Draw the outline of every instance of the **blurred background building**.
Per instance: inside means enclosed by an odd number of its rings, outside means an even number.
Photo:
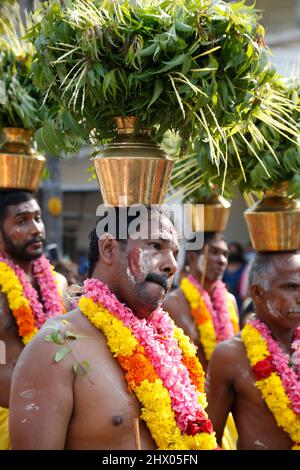
[[[49,179],[43,183],[41,191],[41,203],[46,226],[48,243],[52,246],[58,246],[59,255],[63,254],[76,261],[87,252],[88,240],[88,234],[94,227],[96,219],[96,208],[102,202],[98,184],[96,180],[89,181],[89,174],[88,169],[92,164],[90,160],[90,151],[87,147],[71,159],[60,161],[54,158],[48,157]],[[285,76],[296,75],[300,78],[300,0],[256,0],[256,8],[261,11],[263,24],[266,30],[266,44],[270,47],[272,54],[272,59],[279,72]],[[245,245],[250,241],[243,215],[246,205],[240,195],[233,203],[229,222],[225,234],[228,241],[235,240]],[[33,0],[20,0],[21,7],[31,9]],[[253,0],[245,2],[253,5]]]

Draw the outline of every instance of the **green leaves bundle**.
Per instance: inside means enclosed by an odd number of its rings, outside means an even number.
[[[18,37],[24,33],[19,10],[16,8],[12,17],[4,19],[0,18],[0,25],[2,32],[2,37],[0,37],[0,129],[3,127],[20,127],[26,129],[36,129],[41,124],[45,111],[40,109],[43,101],[42,93],[35,88],[30,77],[30,70],[33,54],[33,47],[29,42],[23,41]]]
[[[299,134],[300,114],[300,80],[277,77],[273,82],[273,88],[289,101],[293,102],[293,112],[288,116],[294,123],[296,135],[291,137],[281,129],[276,130],[267,123],[256,119],[251,129],[255,129],[253,134],[248,130],[242,138],[238,133],[228,146],[228,162],[221,161],[219,174],[216,174],[215,167],[209,159],[204,158],[196,159],[195,155],[187,155],[183,159],[177,157],[172,177],[172,184],[175,189],[185,188],[185,200],[198,202],[212,193],[212,187],[219,194],[224,192],[226,197],[233,197],[238,189],[242,194],[253,191],[260,192],[278,186],[284,182],[289,182],[288,189],[289,194],[294,197],[300,197],[300,138]],[[209,153],[209,144],[204,138],[200,143],[199,154],[204,155]],[[278,118],[285,128],[286,113],[282,109],[278,114]],[[240,168],[236,164],[236,157],[238,153],[240,161]],[[223,192],[222,187],[224,181],[224,174],[226,174],[226,183]]]
[[[35,24],[29,35],[37,51],[32,68],[34,84],[43,91],[49,103],[54,103],[59,107],[53,113],[52,118],[37,134],[39,141],[57,152],[75,147],[79,136],[80,141],[104,140],[114,135],[114,116],[137,115],[139,126],[150,128],[155,139],[160,142],[167,130],[180,138],[180,155],[186,154],[180,171],[196,174],[200,167],[210,179],[221,176],[224,189],[229,162],[238,179],[245,172],[238,149],[239,141],[244,141],[247,133],[257,140],[257,121],[265,122],[268,127],[278,129],[290,136],[297,136],[297,131],[291,117],[294,105],[273,87],[274,75],[263,40],[263,29],[253,8],[245,5],[243,1],[228,4],[222,1],[202,0],[142,0],[134,2],[123,0],[116,2],[96,0],[65,0],[62,6],[58,0],[52,0],[45,3],[33,18]],[[180,182],[191,194],[204,176]],[[248,152],[248,158],[257,163],[257,152]],[[284,126],[278,116],[279,111],[284,111],[286,118]]]

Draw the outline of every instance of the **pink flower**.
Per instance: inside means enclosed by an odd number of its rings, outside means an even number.
[[[294,371],[293,368],[289,366],[289,355],[284,353],[281,349],[277,341],[272,338],[271,333],[266,324],[261,321],[256,319],[248,322],[258,330],[267,344],[268,350],[272,359],[272,366],[281,379],[287,395],[291,403],[293,410],[296,414],[300,414],[300,361],[297,365],[297,375]],[[296,359],[296,364],[298,357],[300,360],[299,348],[297,351],[297,345],[300,338],[300,328],[298,327],[295,331],[295,335],[291,347],[292,351],[295,351]]]
[[[48,260],[43,255],[38,259],[33,262],[33,275],[38,285],[43,303],[40,302],[37,291],[32,285],[28,279],[24,271],[16,264],[11,260],[6,258],[0,254],[0,261],[5,263],[13,270],[23,286],[23,292],[25,297],[29,300],[30,306],[34,315],[35,325],[38,329],[42,326],[49,317],[62,314],[63,312],[63,306],[61,297],[60,297],[51,266]]]
[[[227,301],[227,297],[228,293],[225,284],[221,281],[217,281],[211,298],[209,295],[191,274],[188,278],[191,283],[193,283],[200,293],[211,316],[215,331],[217,341],[219,342],[228,339],[234,335],[234,331],[229,312]]]

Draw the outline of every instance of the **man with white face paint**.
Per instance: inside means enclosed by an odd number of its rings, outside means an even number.
[[[219,442],[220,441],[228,413],[232,411],[238,432],[238,450],[280,450],[299,449],[300,375],[300,251],[296,252],[280,252],[258,253],[252,262],[249,275],[250,292],[255,306],[255,318],[249,321],[240,334],[218,346],[215,350],[209,364],[207,381],[208,413],[214,424]]]
[[[164,308],[171,316],[177,325],[181,327],[198,347],[198,357],[205,371],[212,352],[217,343],[228,338],[237,332],[238,321],[236,315],[237,309],[235,299],[226,289],[221,280],[227,266],[228,246],[222,234],[218,232],[204,232],[204,244],[201,250],[193,251],[187,251],[186,256],[190,274],[181,280],[180,287],[167,295],[163,303]]]
[[[167,295],[163,303],[164,309],[170,314],[174,321],[191,339],[197,347],[197,354],[204,370],[206,371],[209,360],[217,344],[231,337],[238,332],[238,325],[237,306],[234,296],[228,292],[224,284],[221,280],[227,266],[228,246],[221,232],[204,232],[204,243],[201,250],[186,252],[187,263],[189,267],[189,274],[181,279],[180,287]],[[236,449],[236,428],[230,414],[222,443],[223,449],[232,450]]]
[[[159,211],[151,214],[149,209],[138,225],[146,229],[146,238],[135,237],[138,227],[132,234],[128,217],[126,230],[131,234],[127,239],[120,236],[120,226],[112,236],[109,230],[102,234],[97,230],[92,231],[89,256],[90,266],[88,278],[84,285],[78,308],[59,319],[48,323],[26,349],[15,369],[11,398],[12,412],[10,422],[12,449],[191,449],[216,449],[216,441],[212,426],[203,408],[205,402],[203,372],[192,346],[184,335],[160,307],[163,299],[172,282],[177,266],[178,243],[176,231],[171,221]],[[23,390],[35,390],[34,397],[27,397]],[[159,218],[160,224],[148,223]],[[193,374],[190,373],[189,364],[193,364]],[[182,407],[183,397],[189,399]]]

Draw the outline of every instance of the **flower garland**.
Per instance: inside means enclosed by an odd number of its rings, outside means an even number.
[[[216,344],[231,337],[239,331],[239,325],[235,307],[227,290],[223,282],[217,281],[214,291],[211,297],[201,286],[194,277],[191,275],[181,280],[180,287],[190,306],[191,315],[195,318],[195,322],[197,326],[199,334],[199,339],[203,347],[206,359],[210,360],[212,354],[216,346]]]
[[[145,421],[148,428],[159,449],[179,450],[190,449],[213,449],[217,448],[215,433],[204,409],[206,402],[204,391],[204,373],[201,365],[197,359],[195,347],[190,343],[188,339],[163,310],[159,309],[147,320],[137,318],[129,308],[119,302],[106,285],[97,279],[91,279],[84,282],[84,296],[80,297],[79,306],[82,312],[91,322],[94,326],[102,331],[106,337],[108,345],[112,353],[117,359],[124,371],[129,390],[135,394],[142,407],[141,418]]]
[[[25,345],[29,342],[48,318],[52,316],[62,314],[64,311],[63,301],[57,285],[58,280],[53,268],[47,259],[43,256],[33,262],[33,275],[39,288],[43,304],[39,300],[37,291],[33,287],[22,269],[12,261],[0,254],[0,288],[7,298],[9,307],[18,325],[18,332]]]
[[[298,364],[297,373],[289,365],[289,356],[282,351],[279,345],[272,337],[270,331],[265,323],[258,320],[250,320],[241,332],[241,336],[245,346],[247,355],[256,381],[256,387],[261,391],[263,399],[274,416],[278,425],[289,435],[294,444],[292,448],[300,451],[300,361],[300,328],[296,329],[295,336],[292,346],[292,351],[294,351],[295,363]]]

